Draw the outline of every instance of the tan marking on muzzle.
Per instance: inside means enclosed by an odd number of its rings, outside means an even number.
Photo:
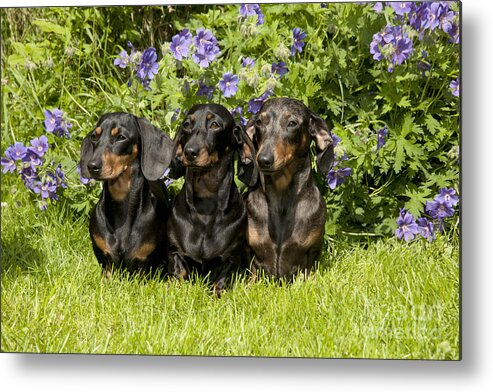
[[[185,154],[183,154],[182,158],[182,162],[183,162],[185,166],[194,165],[192,166],[203,167],[207,167],[216,163],[219,161],[218,153],[215,151],[211,154],[210,155],[206,148],[201,148],[199,152],[199,154],[195,160],[191,162],[187,159]]]
[[[123,173],[133,161],[137,158],[138,154],[138,145],[134,144],[132,149],[132,153],[127,155],[117,155],[108,150],[103,153],[102,160],[102,168],[101,175],[102,179],[113,179],[117,177]]]

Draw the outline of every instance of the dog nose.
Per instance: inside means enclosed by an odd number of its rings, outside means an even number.
[[[274,156],[270,154],[260,154],[257,159],[260,166],[266,168],[271,167],[274,161]]]
[[[101,166],[96,162],[94,161],[92,161],[88,163],[87,166],[90,172],[97,172],[101,170]]]
[[[199,149],[195,147],[187,146],[185,149],[185,155],[188,161],[193,161],[198,157],[199,153]]]

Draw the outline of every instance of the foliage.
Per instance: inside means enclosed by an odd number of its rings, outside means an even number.
[[[93,204],[100,188],[82,185],[76,169],[80,142],[102,113],[110,111],[128,111],[147,118],[173,136],[186,110],[196,103],[214,101],[234,110],[238,120],[244,122],[267,96],[287,96],[299,99],[328,121],[334,133],[341,139],[336,148],[337,165],[327,178],[317,173],[317,181],[326,198],[328,213],[326,234],[331,236],[343,233],[390,235],[396,230],[401,207],[414,216],[427,216],[426,203],[443,188],[458,188],[459,174],[459,84],[458,2],[404,4],[402,9],[380,3],[274,4],[250,9],[236,5],[173,7],[122,7],[2,9],[2,129],[2,153],[14,143],[47,134],[53,160],[62,164],[68,186],[58,194],[78,213],[86,215]],[[148,73],[143,85],[137,69],[119,67],[115,62],[128,47],[129,41],[138,55],[157,53],[158,73]],[[46,133],[43,125],[44,111],[60,108],[73,125],[70,140]],[[15,198],[22,185],[20,177],[4,174],[1,198]],[[189,51],[182,56],[177,55],[177,45]],[[117,20],[133,20],[131,24],[113,23]],[[428,17],[433,15],[438,22],[434,26]],[[451,219],[455,223],[458,219],[456,214]]]

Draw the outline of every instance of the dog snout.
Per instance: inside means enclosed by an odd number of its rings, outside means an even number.
[[[92,173],[97,173],[101,171],[102,166],[101,162],[94,161],[90,161],[87,165],[88,170]]]
[[[260,167],[266,169],[271,168],[274,162],[274,156],[273,152],[265,151],[258,154],[257,160]]]
[[[185,150],[184,152],[187,160],[191,162],[192,161],[193,161],[198,157],[199,153],[199,148],[196,146],[186,146]]]

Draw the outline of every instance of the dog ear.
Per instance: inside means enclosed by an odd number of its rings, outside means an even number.
[[[141,169],[146,179],[150,181],[155,181],[161,178],[166,170],[169,166],[171,161],[172,155],[173,144],[169,136],[161,130],[155,127],[148,121],[142,118],[137,118],[141,139]]]
[[[316,145],[317,155],[317,169],[326,175],[333,165],[334,157],[334,151],[333,140],[329,128],[324,120],[312,113],[311,112],[310,121],[310,125],[309,132]]]
[[[91,132],[84,138],[81,147],[79,166],[80,166],[81,174],[84,178],[91,178],[90,174],[87,167],[89,161],[93,155],[93,145],[90,139]]]
[[[172,160],[171,160],[169,177],[172,178],[177,179],[185,175],[186,169],[182,162],[183,149],[182,142],[183,133],[181,128],[175,136],[173,144],[172,156]]]
[[[238,146],[239,158],[237,171],[239,180],[249,187],[255,186],[258,180],[259,174],[256,159],[255,135],[254,118],[251,118],[246,125],[246,131],[240,126],[235,127],[238,136],[234,135],[239,141]]]

